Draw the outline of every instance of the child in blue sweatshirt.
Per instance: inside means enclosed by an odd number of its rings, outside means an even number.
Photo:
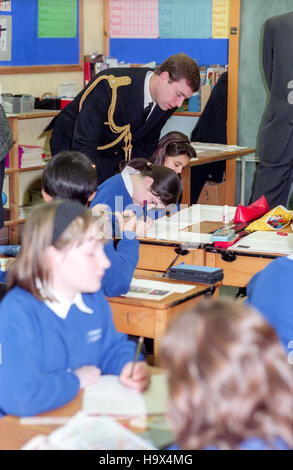
[[[196,158],[197,155],[195,150],[192,146],[188,137],[184,134],[180,132],[176,131],[171,131],[163,136],[159,141],[155,151],[151,157],[150,160],[154,165],[159,166],[164,166],[171,169],[180,175],[182,171],[188,164],[192,158]]]
[[[100,287],[104,272],[109,266],[109,261],[104,253],[102,235],[104,227],[108,222],[104,215],[96,219],[78,201],[57,200],[36,207],[27,220],[23,233],[21,250],[9,271],[8,278],[8,292],[0,304],[0,341],[2,348],[2,362],[0,366],[0,410],[4,413],[22,416],[33,415],[62,406],[74,398],[80,389],[96,382],[101,374],[118,374],[122,383],[139,391],[148,388],[150,377],[149,368],[145,362],[137,362],[131,375],[136,346],[133,341],[128,341],[127,336],[116,331],[112,319],[110,307]]]
[[[153,165],[150,161],[137,158],[129,162],[122,172],[104,181],[97,190],[96,194],[91,203],[91,208],[98,204],[107,204],[111,209],[112,213],[130,210],[134,212],[137,218],[142,220],[143,223],[147,222],[144,211],[144,207],[149,215],[150,209],[169,207],[170,211],[178,201],[181,191],[181,182],[179,176],[172,170],[166,167],[158,166]],[[113,228],[115,228],[115,222],[113,219]],[[153,218],[157,218],[155,214]]]
[[[167,374],[169,385],[169,396],[168,413],[170,422],[177,437],[177,444],[183,449],[193,450],[206,449],[239,449],[244,450],[293,449],[293,378],[287,358],[274,330],[259,314],[243,304],[221,299],[210,300],[200,302],[193,311],[185,312],[173,322],[161,343],[160,362]]]
[[[293,252],[288,256],[282,256],[270,262],[265,268],[254,275],[248,284],[247,289],[247,302],[259,311],[276,331],[283,346],[288,351],[293,348],[293,301],[290,284],[293,274]]]
[[[187,166],[192,158],[196,158],[197,155],[195,150],[192,146],[188,137],[183,133],[176,131],[171,131],[163,136],[159,141],[157,146],[150,160],[155,166],[163,166],[171,169],[181,177],[182,170]],[[157,210],[153,218],[159,218],[166,215],[166,210]],[[180,205],[178,201],[175,207],[170,210],[170,214],[174,213],[180,210]],[[150,217],[152,217],[152,213],[149,213]]]
[[[74,151],[63,151],[53,157],[44,170],[42,178],[42,191],[43,199],[47,202],[57,197],[78,200],[81,204],[86,205],[92,200],[96,193],[97,187],[97,181],[96,172],[91,162],[85,155],[80,152]],[[139,251],[139,243],[136,239],[135,233],[136,217],[130,217],[125,223],[121,231],[122,237],[115,246],[112,239],[108,240],[104,247],[106,255],[112,264],[105,272],[102,282],[102,287],[105,294],[109,297],[119,296],[128,292],[133,274],[138,261]]]

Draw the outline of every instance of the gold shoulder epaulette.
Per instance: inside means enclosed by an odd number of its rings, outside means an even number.
[[[123,126],[117,126],[114,122],[113,118],[117,100],[117,88],[120,86],[125,86],[131,84],[131,78],[128,76],[116,77],[113,75],[101,75],[89,86],[82,96],[80,101],[79,108],[79,112],[81,109],[84,101],[88,95],[98,83],[102,80],[107,80],[112,90],[112,97],[110,105],[108,111],[108,122],[103,123],[110,126],[111,131],[115,134],[121,134],[114,141],[106,145],[97,147],[98,150],[103,150],[112,147],[117,143],[124,139],[124,148],[125,158],[126,162],[129,162],[131,158],[132,145],[131,143],[132,139],[132,135],[130,129],[130,123]]]

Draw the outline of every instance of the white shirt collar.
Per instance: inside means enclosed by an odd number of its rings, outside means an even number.
[[[121,173],[121,176],[124,182],[126,188],[130,196],[133,197],[133,188],[130,176],[132,174],[138,174],[139,172],[139,171],[129,166],[126,166]]]
[[[155,101],[154,103],[150,93],[150,79],[153,74],[153,72],[152,71],[148,71],[145,77],[144,88],[144,108],[146,108],[149,104],[151,101],[153,104],[152,108],[148,116],[149,118],[149,116],[153,110],[155,105]]]
[[[56,315],[62,319],[66,319],[69,311],[72,305],[75,305],[82,313],[92,314],[93,310],[86,305],[83,300],[81,293],[77,293],[72,302],[58,293],[54,292],[54,296],[56,299],[56,301],[50,301],[46,300],[45,303]]]
[[[288,254],[288,259],[293,260],[293,251],[289,256]]]
[[[72,302],[66,298],[59,293],[55,291],[50,287],[49,289],[51,294],[57,300],[53,301],[45,300],[45,304],[59,317],[63,319],[66,319],[69,311],[72,305],[76,305],[77,308],[84,313],[91,314],[93,313],[93,310],[86,305],[83,300],[81,293],[77,293]],[[43,287],[41,282],[39,278],[36,281],[36,285],[42,294]]]

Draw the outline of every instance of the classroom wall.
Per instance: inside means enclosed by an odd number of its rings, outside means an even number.
[[[71,72],[53,73],[15,74],[0,75],[0,83],[3,93],[11,93],[15,94],[20,93],[31,94],[34,96],[40,96],[45,92],[50,92],[56,95],[59,85],[64,82],[76,81],[79,89],[83,89],[83,71],[78,72]],[[103,48],[103,0],[84,0],[84,55],[94,52],[102,52]]]
[[[268,92],[263,75],[262,58],[262,52],[263,30],[266,19],[278,15],[286,13],[293,10],[293,4],[292,0],[242,0],[241,5],[240,28],[239,71],[238,114],[238,145],[257,148],[258,140],[259,128],[267,102],[268,96]],[[247,157],[248,162],[246,166],[245,204],[249,203],[253,190],[253,186],[256,168],[256,164],[252,157]],[[240,184],[237,184],[238,190],[237,199],[239,202],[239,192]],[[240,182],[240,172],[238,172],[238,178]]]
[[[40,96],[45,92],[51,92],[56,96],[59,85],[64,82],[73,81],[77,82],[79,89],[83,89],[83,71],[78,72],[46,73],[24,74],[14,74],[0,75],[0,84],[4,93],[9,92],[15,94],[21,93],[30,94],[34,96]],[[103,51],[103,0],[84,0],[84,55]],[[43,118],[34,120],[25,120],[19,121],[19,143],[43,146],[45,138],[39,136],[52,118]],[[29,191],[40,185],[41,171],[25,172],[20,175],[19,201],[20,205],[24,204],[29,202]],[[6,175],[4,183],[3,189],[9,198],[8,179]],[[9,206],[9,200],[8,202],[5,207]]]

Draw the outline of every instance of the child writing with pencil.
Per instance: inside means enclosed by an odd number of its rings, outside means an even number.
[[[47,202],[59,197],[78,200],[81,204],[86,205],[92,200],[95,195],[97,188],[97,181],[96,172],[91,162],[85,155],[80,152],[74,151],[63,151],[53,157],[46,166],[43,172],[42,179],[42,193],[43,199]],[[115,247],[112,238],[108,240],[104,247],[105,252],[112,265],[106,270],[102,281],[102,285],[105,295],[112,297],[121,295],[128,292],[131,280],[138,261],[139,244],[135,235],[137,220],[134,215],[127,218],[119,217],[120,214],[115,214],[121,224],[120,231],[123,235]],[[96,205],[96,211],[104,210],[106,206]]]
[[[123,334],[117,332],[114,326],[109,305],[100,286],[104,272],[110,265],[103,249],[103,234],[109,221],[104,216],[94,217],[80,202],[60,199],[36,207],[27,219],[23,233],[21,249],[8,274],[8,292],[0,304],[0,340],[2,347],[2,362],[0,366],[0,410],[4,413],[22,416],[30,416],[62,406],[74,398],[81,389],[98,381],[100,374],[117,374],[124,385],[142,391],[148,387],[150,380],[149,368],[140,355],[132,371],[132,362],[135,356],[136,345]]]
[[[122,172],[106,180],[98,189],[96,194],[91,203],[91,208],[98,204],[106,204],[110,207],[112,212],[127,210],[132,210],[138,219],[145,220],[147,225],[150,223],[148,216],[149,210],[155,207],[162,208],[171,204],[176,204],[181,192],[181,182],[179,176],[172,170],[168,168],[156,166],[147,160],[138,158],[129,162]]]

